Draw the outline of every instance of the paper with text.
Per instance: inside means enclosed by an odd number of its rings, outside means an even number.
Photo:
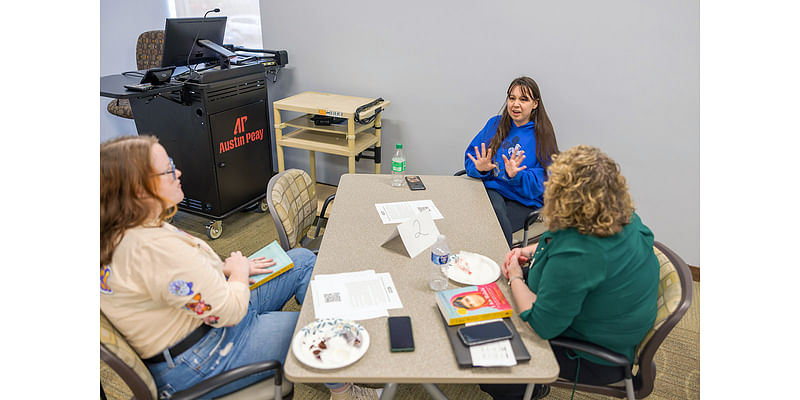
[[[375,206],[379,214],[383,224],[401,223],[425,211],[429,211],[434,220],[444,218],[438,209],[434,204],[432,200],[420,200],[414,201],[387,203],[376,203]]]

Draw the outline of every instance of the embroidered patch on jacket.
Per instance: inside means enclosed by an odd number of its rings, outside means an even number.
[[[111,271],[110,266],[106,265],[101,268],[100,273],[100,289],[101,293],[108,294],[114,294],[108,283],[110,276]]]
[[[212,309],[212,307],[203,300],[200,293],[198,293],[192,297],[192,301],[188,302],[185,306],[189,310],[193,311],[199,315],[202,315],[203,313]]]
[[[181,280],[175,280],[169,283],[169,292],[174,295],[179,296],[185,296],[195,294],[192,290],[193,282],[188,282]]]
[[[218,323],[219,317],[217,316],[212,316],[214,315],[203,318],[203,320],[204,322],[209,325],[214,325]]]

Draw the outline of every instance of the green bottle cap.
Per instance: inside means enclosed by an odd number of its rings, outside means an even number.
[[[402,144],[396,144],[396,149],[402,149]]]

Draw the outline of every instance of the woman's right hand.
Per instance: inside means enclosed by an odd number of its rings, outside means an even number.
[[[250,261],[245,257],[244,257],[240,251],[235,251],[227,258],[224,261],[223,271],[228,271],[229,280],[238,281],[247,284],[249,283]]]
[[[492,152],[491,148],[487,150],[485,143],[481,143],[481,149],[479,150],[477,146],[474,146],[475,156],[469,153],[466,154],[472,161],[478,171],[483,172],[487,172],[492,170],[496,168],[496,165],[492,161]]]

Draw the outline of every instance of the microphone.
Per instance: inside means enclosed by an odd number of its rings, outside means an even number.
[[[201,29],[199,29],[194,39],[188,55],[187,56],[187,66],[190,72],[190,78],[195,78],[196,72],[191,68],[190,62],[191,56]],[[213,12],[217,13],[221,12],[219,8],[215,8],[207,11],[204,15],[203,20],[205,20],[208,14]]]

